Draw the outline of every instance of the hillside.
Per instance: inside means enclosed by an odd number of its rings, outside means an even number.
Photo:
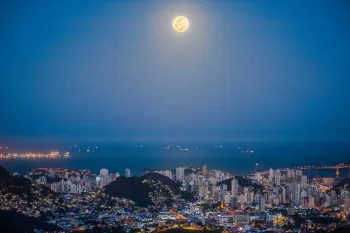
[[[0,166],[0,190],[2,190],[8,188],[12,182],[12,178],[10,174],[4,167]]]
[[[263,186],[260,184],[256,183],[252,180],[248,178],[246,178],[242,176],[235,176],[235,178],[238,182],[239,186],[246,187],[250,186],[254,187],[254,190],[256,191],[260,190],[259,191],[263,190]],[[229,178],[229,179],[224,180],[218,183],[217,182],[217,186],[222,186],[220,185],[226,184],[229,191],[230,189],[231,191],[231,182],[233,178]]]
[[[180,199],[192,200],[193,196],[186,192],[181,191],[178,184],[167,177],[156,173],[149,173],[140,177],[132,177],[128,178],[124,177],[120,177],[105,187],[105,193],[111,196],[117,197],[121,197],[129,199],[135,202],[135,204],[139,206],[158,205],[171,205],[175,200]]]
[[[41,221],[36,218],[25,215],[22,214],[17,212],[11,211],[1,211],[0,209],[0,232],[13,232],[11,233],[35,232],[32,230],[37,229],[43,230],[46,232],[52,232],[56,231],[57,232],[61,230],[60,228],[55,225],[46,223]]]
[[[4,193],[10,193],[16,195],[17,195],[28,200],[32,200],[37,199],[43,196],[54,195],[55,195],[55,193],[46,187],[41,185],[37,185],[29,180],[22,176],[14,176],[7,171],[4,167],[0,166],[0,190]]]

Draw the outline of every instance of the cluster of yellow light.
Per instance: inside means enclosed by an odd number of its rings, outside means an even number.
[[[40,153],[24,153],[22,154],[18,153],[0,154],[0,160],[4,160],[19,159],[37,159],[46,158],[50,158],[54,159],[59,157],[59,152],[55,151],[53,152],[48,153],[50,154]],[[70,153],[69,152],[65,152],[63,155],[64,158],[68,158],[70,157]]]
[[[35,153],[31,153],[19,154],[15,153],[13,154],[0,154],[0,159],[8,159],[25,158],[47,158],[48,156],[47,154]]]
[[[51,158],[55,158],[58,157],[59,153],[58,151],[51,151],[53,152],[49,152],[51,153],[49,154]]]
[[[175,215],[177,219],[184,220],[188,219],[187,218],[177,212],[175,212],[172,208],[169,212]]]
[[[83,231],[86,229],[82,226],[80,226],[76,228],[75,227],[74,231]]]
[[[284,225],[285,221],[287,221],[287,218],[285,217],[280,217],[282,218],[278,218],[273,221],[273,223],[275,226],[278,225]]]

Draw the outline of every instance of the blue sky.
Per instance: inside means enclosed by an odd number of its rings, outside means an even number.
[[[0,140],[42,138],[56,140],[73,140],[80,139],[130,141],[187,140],[225,141],[238,140],[271,140],[342,141],[350,139],[350,5],[347,1],[148,1],[4,1],[1,8],[0,47],[2,52],[0,72],[1,82],[0,93],[2,110],[0,116]],[[185,15],[190,20],[190,29],[184,34],[175,33],[171,27],[171,20],[178,15]]]

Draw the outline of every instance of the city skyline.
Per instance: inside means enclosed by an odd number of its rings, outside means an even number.
[[[336,232],[340,230],[347,232],[349,225],[350,202],[348,184],[350,178],[330,177],[309,177],[300,168],[270,169],[266,171],[257,171],[253,174],[247,176],[237,175],[224,171],[208,167],[204,164],[200,167],[179,167],[168,170],[153,170],[147,171],[141,176],[130,175],[130,169],[125,169],[125,176],[115,173],[111,173],[107,168],[101,168],[97,174],[87,169],[82,170],[55,168],[40,168],[34,169],[21,175],[9,173],[0,165],[0,174],[8,174],[0,177],[0,182],[12,177],[12,190],[18,189],[15,181],[26,178],[27,184],[24,189],[27,195],[37,194],[40,198],[28,199],[26,195],[20,197],[13,191],[8,192],[6,188],[0,186],[0,215],[5,217],[11,208],[34,218],[41,217],[34,210],[40,205],[40,214],[50,213],[50,217],[55,222],[51,226],[39,225],[40,229],[59,227],[64,232],[82,231],[87,232],[97,232],[101,226],[105,232],[115,232],[116,223],[120,228],[120,233],[124,233],[128,229],[137,229],[142,232],[163,232],[167,229],[183,231],[190,233],[211,229],[218,233],[224,231],[236,233],[265,232],[267,228],[272,232],[288,232],[288,230],[311,232],[320,229],[324,232]],[[91,218],[96,219],[98,225],[91,225]],[[8,223],[7,229],[16,229]],[[21,227],[30,230],[30,226],[25,225]],[[44,187],[52,191],[43,192]]]
[[[1,1],[0,55],[0,232],[123,233],[339,233],[350,232],[350,14],[350,0],[297,1],[293,0],[268,1],[234,0],[184,0],[14,1]]]

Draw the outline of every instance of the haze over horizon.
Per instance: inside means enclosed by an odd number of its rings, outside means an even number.
[[[27,140],[70,141],[74,140],[123,141],[350,141],[350,2],[344,1],[273,1],[175,1],[98,1],[94,2],[48,1],[28,2],[20,4],[7,0],[0,9],[2,19],[0,43],[1,50],[0,87],[0,141]],[[185,15],[190,21],[190,29],[179,36],[172,28],[171,23],[176,15]]]

